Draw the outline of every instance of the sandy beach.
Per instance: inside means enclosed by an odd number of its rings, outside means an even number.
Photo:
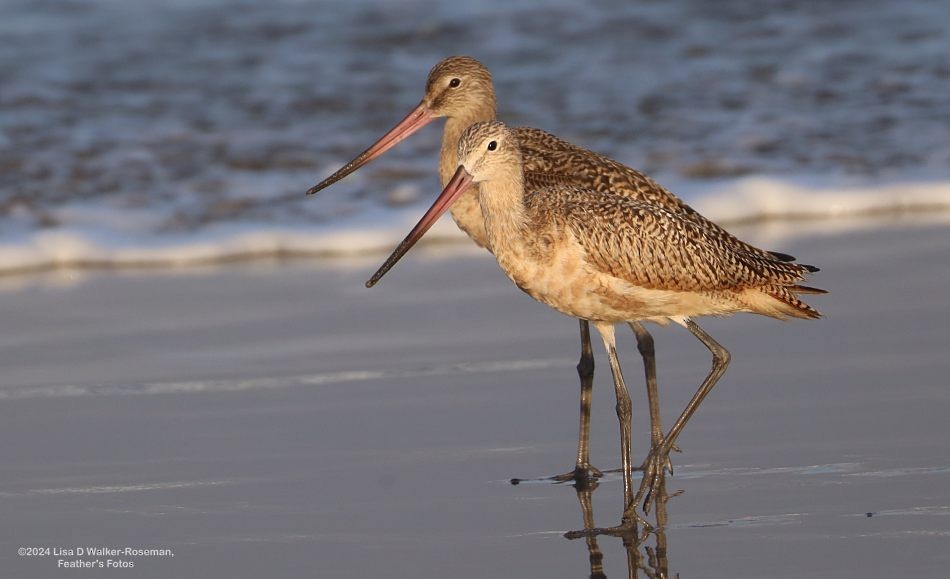
[[[210,270],[66,273],[44,278],[7,278],[0,300],[2,314],[0,408],[0,568],[10,577],[56,577],[58,561],[131,561],[116,577],[588,577],[592,563],[585,541],[568,541],[562,534],[584,526],[576,492],[569,486],[536,483],[511,486],[508,478],[552,475],[572,467],[577,421],[576,323],[530,300],[511,286],[488,254],[426,250],[410,255],[373,291],[361,287],[377,261],[250,264]],[[833,292],[810,300],[827,315],[821,321],[785,323],[745,316],[703,324],[735,356],[728,373],[683,433],[668,490],[684,492],[669,501],[665,561],[671,577],[941,577],[950,566],[950,420],[947,303],[950,264],[945,227],[907,227],[801,239],[778,248],[823,267],[813,283]],[[656,328],[662,408],[670,422],[708,369],[708,353],[682,328]],[[619,451],[609,370],[599,348],[593,412],[592,461],[602,469],[617,468]],[[642,376],[631,333],[620,332],[620,345],[635,406],[635,462],[643,457],[648,439]],[[592,495],[595,524],[615,525],[621,512],[621,484],[610,475]],[[600,537],[606,576],[627,574],[628,557],[619,538]],[[87,547],[167,550],[148,555],[69,555]],[[93,568],[82,576],[106,576]]]

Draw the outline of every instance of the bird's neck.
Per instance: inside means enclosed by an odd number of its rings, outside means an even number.
[[[498,249],[502,247],[512,248],[527,243],[528,217],[524,200],[524,181],[521,165],[517,169],[497,176],[492,180],[479,183],[478,197],[485,223],[486,231],[490,246],[497,257],[501,258]]]

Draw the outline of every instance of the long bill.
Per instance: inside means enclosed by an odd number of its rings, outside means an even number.
[[[365,284],[367,288],[371,288],[402,258],[452,204],[459,196],[470,188],[473,182],[473,177],[461,165],[458,169],[430,208],[411,231],[370,279]]]
[[[380,156],[394,146],[436,118],[423,100],[399,123],[367,149],[336,172],[308,190],[306,195],[312,195],[346,177],[374,159]]]

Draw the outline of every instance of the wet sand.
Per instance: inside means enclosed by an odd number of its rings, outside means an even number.
[[[376,260],[350,264],[305,262],[171,273],[94,273],[67,287],[31,279],[0,293],[0,466],[0,569],[10,577],[58,577],[57,560],[130,560],[132,569],[82,571],[81,576],[138,577],[588,577],[591,564],[586,542],[563,539],[562,533],[584,526],[576,494],[569,485],[508,484],[508,478],[552,475],[572,467],[577,429],[576,323],[533,302],[510,285],[487,254],[439,255],[429,249],[402,263],[373,291],[362,287]],[[667,570],[682,577],[942,577],[950,566],[950,355],[948,232],[944,227],[869,231],[799,240],[778,247],[824,268],[813,283],[833,292],[810,300],[827,315],[821,321],[784,323],[747,316],[704,322],[704,327],[734,354],[731,369],[683,433],[668,490],[684,492],[668,501]],[[655,328],[664,419],[670,423],[708,370],[708,352],[682,328]],[[618,467],[618,438],[609,369],[599,348],[593,412],[592,462],[603,469]],[[642,376],[632,334],[621,331],[620,346],[635,407],[635,461],[644,456],[648,435]],[[89,547],[169,549],[175,556],[19,556],[19,546],[65,550]],[[612,475],[592,495],[595,523],[614,525],[622,510],[620,480]],[[626,576],[628,558],[619,538],[600,537],[606,576]]]

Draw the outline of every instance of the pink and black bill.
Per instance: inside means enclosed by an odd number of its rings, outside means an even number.
[[[367,288],[371,288],[402,258],[452,204],[457,198],[471,187],[473,183],[473,177],[467,172],[463,166],[459,166],[457,170],[434,203],[416,225],[373,276],[365,284]]]
[[[435,118],[424,101],[416,107],[400,122],[371,146],[336,172],[307,191],[307,195],[312,195],[344,178],[387,151],[400,142],[430,122]]]

